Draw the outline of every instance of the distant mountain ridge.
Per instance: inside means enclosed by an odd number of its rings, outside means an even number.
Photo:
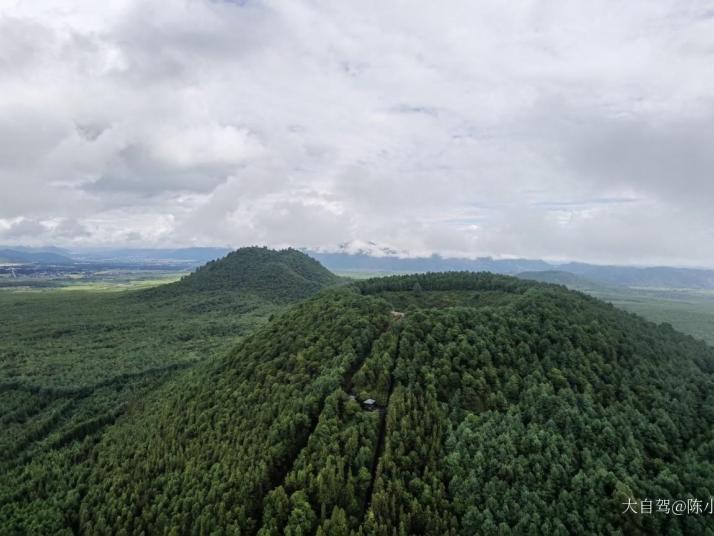
[[[460,258],[447,258],[436,255],[428,257],[400,257],[395,255],[373,256],[363,253],[331,252],[305,251],[330,270],[348,272],[400,272],[404,273],[450,271],[486,271],[506,275],[516,275],[526,272],[565,272],[581,276],[593,282],[609,285],[632,287],[706,289],[714,288],[714,270],[706,269],[667,267],[635,267],[578,263],[557,264],[535,259],[495,259],[488,257],[474,259]]]
[[[435,254],[429,257],[400,257],[395,255],[375,256],[364,253],[322,252],[306,250],[308,254],[319,261],[330,270],[360,271],[425,272],[450,271],[472,271],[476,272],[485,271],[508,275],[519,273],[525,271],[539,271],[553,269],[553,265],[541,260],[523,259],[496,259],[485,257],[475,259],[459,258],[445,258]]]
[[[29,264],[33,263],[54,264],[69,265],[74,264],[74,260],[64,255],[51,251],[36,251],[28,250],[0,249],[0,262],[6,263]]]
[[[74,253],[73,257],[79,260],[92,261],[173,261],[193,262],[200,264],[222,257],[233,251],[229,248],[217,247],[189,247],[187,248],[139,248],[103,249],[82,250]]]
[[[328,270],[339,272],[360,272],[370,274],[456,271],[489,272],[505,275],[516,275],[526,272],[565,272],[577,275],[596,283],[612,286],[683,289],[714,289],[714,269],[683,268],[662,266],[654,267],[640,267],[609,265],[599,265],[576,262],[560,264],[537,259],[496,259],[489,257],[471,258],[447,258],[436,254],[426,257],[409,257],[407,252],[401,252],[388,248],[382,248],[368,242],[366,248],[342,247],[337,251],[298,250],[322,263]],[[232,251],[228,248],[216,247],[162,248],[83,248],[71,250],[54,247],[44,247],[0,246],[0,263],[72,265],[97,263],[163,265],[168,264],[191,268],[225,256]]]
[[[522,272],[516,275],[517,278],[553,284],[563,285],[571,289],[587,292],[606,291],[615,291],[619,288],[615,286],[609,286],[602,283],[596,282],[582,276],[570,272],[559,270],[549,270],[545,271],[536,271]]]
[[[558,266],[558,269],[585,277],[592,280],[604,283],[632,287],[669,288],[688,288],[697,289],[714,288],[714,270],[687,268],[659,267],[643,267],[605,266],[574,262]]]

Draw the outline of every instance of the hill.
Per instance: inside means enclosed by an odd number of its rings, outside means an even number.
[[[208,262],[189,275],[174,283],[152,289],[147,293],[164,296],[170,294],[178,295],[199,292],[238,292],[277,302],[292,302],[308,297],[326,286],[338,283],[339,278],[326,269],[316,260],[294,249],[288,249],[277,251],[262,247],[245,247],[232,252],[220,259]]]
[[[363,535],[410,534],[705,534],[711,517],[623,513],[629,500],[637,510],[656,498],[708,500],[714,490],[714,350],[664,325],[655,325],[588,296],[555,286],[490,274],[446,273],[373,279],[323,291],[291,307],[246,338],[231,354],[205,362],[158,388],[106,431],[83,463],[69,462],[51,451],[44,460],[50,479],[35,471],[21,473],[22,485],[14,495],[0,494],[0,512],[13,528],[32,526],[54,534],[67,525],[84,534],[185,534],[189,533]],[[362,402],[368,398],[377,401],[367,411]],[[79,440],[70,438],[64,445],[68,449]]]
[[[41,291],[0,291],[0,534],[74,534],[79,532],[79,503],[98,440],[131,406],[167,382],[189,372],[201,362],[222,356],[246,335],[286,308],[286,297],[257,292],[253,285],[211,285],[205,278],[200,288],[190,288],[111,291],[48,288]],[[242,267],[244,279],[251,281],[246,265]],[[260,270],[263,265],[254,262],[253,269]],[[305,292],[305,284],[297,291]]]

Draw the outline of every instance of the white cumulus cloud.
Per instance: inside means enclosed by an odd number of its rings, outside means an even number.
[[[191,245],[259,243],[330,248],[342,243],[368,244],[421,254],[525,256],[610,262],[714,265],[712,202],[714,198],[714,161],[709,146],[714,136],[714,14],[708,1],[569,2],[565,0],[534,1],[360,2],[249,0],[238,2],[201,0],[13,1],[0,2],[0,239],[7,243]]]

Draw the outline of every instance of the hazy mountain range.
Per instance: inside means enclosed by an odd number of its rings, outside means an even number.
[[[572,274],[590,282],[603,285],[632,287],[709,289],[714,288],[714,269],[703,269],[659,266],[655,267],[640,267],[592,264],[576,262],[559,264],[537,259],[450,258],[434,255],[427,257],[406,257],[390,252],[376,254],[372,251],[349,252],[345,251],[328,252],[303,249],[330,270],[343,273],[413,273],[447,271],[486,271],[499,274],[514,275],[537,272],[556,272],[560,274]],[[227,255],[232,249],[217,247],[163,248],[115,248],[67,249],[55,247],[37,248],[10,246],[0,246],[0,263],[27,263],[65,265],[99,262],[106,263],[144,263],[148,264],[171,263],[194,267]],[[551,275],[549,279],[566,285],[568,277]]]

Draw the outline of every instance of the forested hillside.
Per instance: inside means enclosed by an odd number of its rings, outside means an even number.
[[[421,534],[710,534],[714,517],[705,513],[688,515],[623,513],[629,499],[638,508],[641,500],[707,500],[714,495],[714,351],[702,342],[562,287],[489,274],[445,273],[373,279],[325,290],[285,310],[244,338],[232,352],[203,362],[139,399],[90,441],[78,431],[58,441],[64,451],[47,450],[24,473],[14,473],[0,496],[0,514],[11,532],[102,534],[394,535]],[[60,451],[85,460],[77,466]],[[16,484],[22,474],[30,484]],[[37,478],[44,471],[56,478]]]
[[[93,456],[93,450],[101,435],[136,401],[202,361],[224,355],[246,335],[284,309],[292,295],[303,296],[320,288],[311,281],[309,289],[300,279],[292,293],[285,283],[279,285],[281,294],[262,296],[246,277],[221,290],[197,288],[180,292],[151,289],[121,292],[99,292],[56,289],[16,292],[9,290],[0,292],[0,532],[51,534],[76,531],[82,482]],[[216,271],[270,272],[274,256],[285,257],[284,253],[248,248],[212,265]],[[303,255],[304,266],[313,267],[315,261]],[[299,253],[291,256],[293,264],[300,265]],[[335,279],[320,273],[316,281]],[[220,266],[223,261],[231,263],[228,268]]]
[[[666,323],[685,334],[691,335],[714,346],[714,294],[707,289],[641,288],[631,288],[594,282],[582,276],[560,271],[518,273],[518,278],[562,285],[572,290],[584,292],[599,299],[613,304],[618,308],[640,315],[648,320],[658,323]]]
[[[339,278],[326,269],[316,260],[294,249],[288,249],[277,251],[262,247],[246,247],[235,251],[220,259],[209,262],[178,282],[154,288],[152,292],[157,295],[183,295],[194,292],[239,292],[243,295],[251,295],[275,302],[284,303],[306,298],[324,287],[338,282]]]

